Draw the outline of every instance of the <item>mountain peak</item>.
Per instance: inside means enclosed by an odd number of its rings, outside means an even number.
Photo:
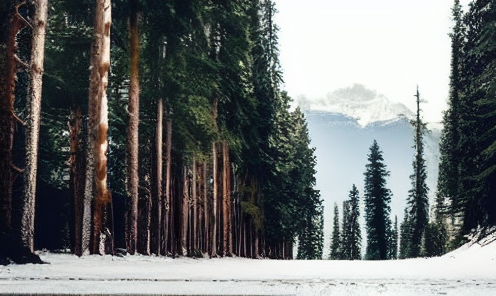
[[[353,86],[339,89],[327,94],[326,97],[316,100],[309,100],[304,97],[298,98],[297,102],[300,107],[305,110],[316,110],[334,113],[340,113],[355,119],[363,127],[375,122],[386,121],[390,121],[401,117],[413,118],[414,113],[401,103],[390,102],[388,98],[382,94],[378,94],[376,91],[368,89],[364,86],[360,84],[354,84]]]

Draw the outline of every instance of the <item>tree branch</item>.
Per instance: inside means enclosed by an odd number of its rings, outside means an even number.
[[[20,15],[18,10],[20,6],[26,4],[26,1],[24,1],[15,6],[15,12],[16,16],[20,19],[23,24],[24,22],[24,24],[32,29],[33,29],[32,25],[21,15]]]
[[[14,118],[14,119],[18,121],[21,125],[26,126],[26,125],[12,110],[12,115]]]

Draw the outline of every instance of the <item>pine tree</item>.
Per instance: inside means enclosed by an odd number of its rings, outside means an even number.
[[[361,231],[359,223],[359,192],[354,183],[349,193],[349,199],[343,202],[343,213],[341,239],[341,259],[348,260],[357,260],[361,259]]]
[[[349,194],[350,200],[350,246],[351,250],[350,259],[353,260],[361,260],[361,228],[359,222],[360,211],[359,204],[359,192],[354,183]]]
[[[416,257],[420,256],[423,234],[428,222],[428,211],[429,207],[428,202],[428,191],[429,189],[426,184],[427,174],[424,156],[424,148],[423,137],[427,130],[426,124],[420,119],[420,95],[417,87],[416,99],[417,107],[416,119],[410,123],[415,127],[414,143],[414,147],[416,150],[413,166],[414,172],[410,177],[412,181],[412,187],[409,191],[408,203],[409,207],[412,229],[410,241],[411,243],[409,252],[412,257]]]
[[[397,217],[395,214],[395,218],[394,223],[391,228],[390,235],[390,252],[389,259],[397,259],[398,257],[398,228]]]
[[[411,224],[408,210],[405,208],[404,214],[404,218],[400,226],[400,235],[399,254],[399,258],[402,259],[408,258],[412,255],[410,255],[411,246],[410,248],[411,242]]]
[[[391,192],[386,186],[386,178],[390,173],[387,169],[377,141],[374,141],[370,149],[370,154],[368,154],[368,159],[369,163],[366,164],[364,193],[365,207],[365,214],[367,238],[366,258],[370,260],[386,260],[389,252],[388,235],[388,230],[390,227],[390,221],[389,217],[390,211]]]
[[[335,202],[334,207],[333,225],[332,238],[330,252],[329,259],[332,260],[336,260],[341,259],[341,239],[340,235],[339,218],[339,212],[337,204]]]
[[[341,227],[341,233],[340,242],[341,240],[340,249],[340,259],[345,260],[351,260],[351,221],[350,201],[346,199],[343,203],[342,211],[343,211]]]

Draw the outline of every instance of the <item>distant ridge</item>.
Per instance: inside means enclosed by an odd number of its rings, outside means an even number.
[[[405,118],[410,119],[414,117],[414,113],[403,104],[392,102],[385,96],[367,88],[363,85],[355,83],[352,87],[338,89],[330,93],[328,93],[326,97],[318,100],[311,100],[301,97],[297,100],[298,105],[305,111],[313,110],[316,111],[323,111],[331,113],[340,113],[356,120],[359,125],[363,127],[376,122],[390,122],[400,118]]]

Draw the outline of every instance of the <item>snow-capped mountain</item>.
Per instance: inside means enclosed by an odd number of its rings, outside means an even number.
[[[348,199],[348,194],[353,184],[357,186],[363,199],[363,184],[365,168],[370,147],[375,139],[383,152],[385,163],[391,174],[387,181],[387,187],[392,190],[393,196],[391,202],[391,218],[394,223],[394,216],[398,216],[398,225],[403,220],[403,212],[407,204],[408,192],[411,188],[410,176],[413,172],[412,163],[416,151],[412,148],[414,131],[409,119],[414,117],[414,113],[402,104],[392,103],[386,98],[371,91],[360,85],[355,85],[350,88],[336,91],[320,102],[313,102],[302,100],[298,102],[306,114],[312,146],[316,147],[317,167],[317,186],[324,201],[325,213],[325,249],[329,247],[333,207],[334,203],[338,204],[341,214],[343,201]],[[439,124],[429,125],[432,131],[424,136],[426,161],[428,173],[427,185],[430,189],[430,204],[433,204],[437,181],[439,154]],[[363,233],[364,245],[366,241],[365,233]],[[364,214],[362,205],[362,219]]]
[[[367,89],[362,84],[354,84],[352,87],[340,89],[327,94],[326,98],[314,101],[310,101],[300,98],[299,105],[306,110],[312,110],[325,111],[331,113],[339,113],[350,117],[356,119],[359,125],[364,127],[372,123],[394,120],[402,117],[413,118],[414,113],[401,103],[390,102],[388,98],[381,94],[379,94],[375,91]]]

